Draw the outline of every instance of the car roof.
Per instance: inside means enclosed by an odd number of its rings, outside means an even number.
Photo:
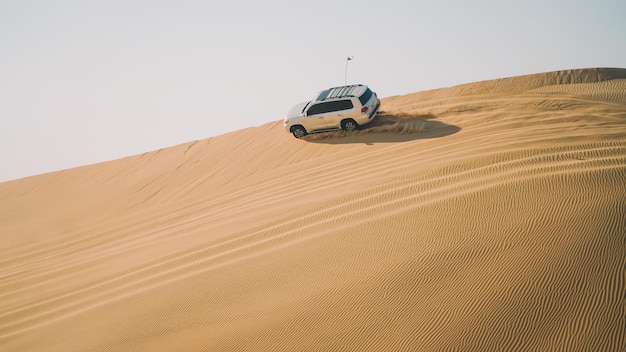
[[[359,84],[355,85],[349,85],[330,88],[322,91],[318,94],[315,100],[318,101],[322,101],[330,99],[342,98],[347,97],[357,97],[361,95],[366,91],[368,87],[366,85]]]

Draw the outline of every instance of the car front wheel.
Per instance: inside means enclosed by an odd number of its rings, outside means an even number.
[[[293,126],[291,129],[291,131],[295,138],[301,138],[307,135],[307,133],[303,126]]]
[[[360,127],[358,124],[358,123],[351,119],[347,119],[349,120],[343,120],[341,124],[341,128],[346,131],[349,132],[355,131],[359,129]]]

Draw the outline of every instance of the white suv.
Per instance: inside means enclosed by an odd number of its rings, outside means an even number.
[[[331,88],[320,92],[314,100],[302,103],[295,106],[289,111],[284,121],[284,128],[298,139],[310,133],[337,130],[354,131],[373,120],[380,107],[380,101],[375,93],[365,85],[358,84]]]

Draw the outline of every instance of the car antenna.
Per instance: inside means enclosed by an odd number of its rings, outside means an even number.
[[[344,77],[344,85],[347,85],[347,76],[348,62],[352,60],[353,60],[353,56],[348,56],[346,60],[345,72]]]

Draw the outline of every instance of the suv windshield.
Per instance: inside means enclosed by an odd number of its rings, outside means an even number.
[[[323,100],[327,98],[330,92],[330,89],[320,92],[320,93],[316,98],[316,99],[314,100],[319,101]]]

